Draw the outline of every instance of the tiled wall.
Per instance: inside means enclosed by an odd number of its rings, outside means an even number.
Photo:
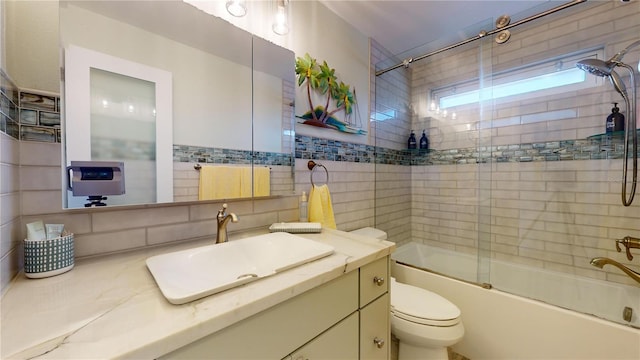
[[[19,141],[1,132],[0,133],[0,289],[0,293],[5,289],[9,282],[15,275],[18,272],[21,255],[18,245],[18,240],[21,234],[20,211],[20,200],[19,187],[20,181],[19,162],[20,152]]]
[[[327,182],[326,174],[321,170],[316,170],[313,174],[313,182],[317,185],[327,184],[330,190],[333,209],[337,228],[341,230],[352,230],[363,227],[374,225],[374,194],[375,188],[374,173],[375,165],[371,163],[359,163],[324,160],[313,160],[317,163],[325,166],[329,177]],[[307,166],[308,159],[296,159],[295,171],[296,187],[299,198],[303,190],[309,193],[311,187],[311,172]]]
[[[633,285],[634,281],[611,266],[602,270],[589,265],[589,259],[598,256],[610,257],[638,271],[640,266],[637,260],[631,261],[615,250],[615,240],[627,235],[640,237],[640,203],[637,199],[631,207],[622,206],[620,193],[622,172],[621,139],[588,138],[604,132],[604,122],[613,101],[622,101],[608,82],[593,88],[535,98],[524,97],[516,101],[496,101],[482,115],[491,120],[561,111],[574,112],[576,117],[555,121],[541,121],[503,126],[484,126],[479,116],[480,108],[471,106],[461,109],[456,120],[428,112],[426,104],[430,89],[473,76],[478,70],[479,43],[412,64],[412,102],[416,111],[412,127],[425,126],[432,136],[432,143],[437,150],[411,165],[412,197],[412,239],[438,246],[475,254],[479,248],[489,249],[492,257],[542,268]],[[640,10],[638,6],[609,1],[588,3],[556,15],[512,29],[511,39],[504,45],[493,44],[490,39],[483,45],[482,56],[488,56],[494,71],[588,48],[603,47],[606,59],[636,40],[640,29]],[[640,56],[640,51],[634,50],[625,57],[636,63]]]
[[[0,133],[0,294],[18,270],[20,255],[17,241],[20,230],[20,175],[19,168],[20,160],[19,127],[15,119],[18,114],[17,105],[19,97],[17,88],[2,71],[0,78],[0,89],[2,105],[0,112],[2,126]]]

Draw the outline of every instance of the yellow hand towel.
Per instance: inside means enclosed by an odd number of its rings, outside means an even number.
[[[308,205],[309,209],[309,222],[317,222],[321,223],[323,227],[334,229],[336,229],[336,225],[333,212],[330,194],[327,184],[325,184],[320,186],[313,185],[310,192]]]
[[[230,198],[236,198],[240,197],[239,169],[237,167],[219,166],[204,166],[200,169],[199,188],[199,200],[210,200]]]
[[[270,196],[270,168],[265,166],[259,166],[254,168],[254,178],[253,182],[254,186],[254,196]]]
[[[252,168],[249,166],[244,166],[240,167],[237,167],[240,173],[240,197],[245,198],[252,196]]]

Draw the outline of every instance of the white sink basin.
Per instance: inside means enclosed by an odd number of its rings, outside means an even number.
[[[312,261],[332,254],[334,250],[331,246],[284,232],[276,232],[267,234],[165,254],[147,258],[146,263],[164,296],[173,304],[182,304],[247,283]]]

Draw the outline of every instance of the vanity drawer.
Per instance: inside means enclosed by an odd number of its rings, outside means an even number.
[[[360,307],[363,307],[372,301],[388,291],[389,257],[384,257],[360,268],[360,279],[359,283],[360,289]]]

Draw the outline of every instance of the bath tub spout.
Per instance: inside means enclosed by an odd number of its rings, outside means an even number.
[[[591,265],[602,268],[607,264],[615,266],[621,270],[630,277],[637,282],[640,283],[640,273],[634,271],[625,266],[618,262],[609,258],[600,257],[596,257],[590,261]]]

